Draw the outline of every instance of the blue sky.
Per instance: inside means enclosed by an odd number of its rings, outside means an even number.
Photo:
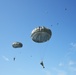
[[[0,0],[0,75],[76,75],[76,1],[74,0]],[[32,41],[30,35],[31,37],[31,31],[38,26],[44,26],[52,30],[52,36],[50,40],[44,43],[39,44]],[[16,41],[21,42],[23,43],[23,47],[21,48],[16,49],[12,47],[12,43]],[[45,61],[44,62],[45,68],[44,70],[40,64],[41,60]],[[15,56],[16,60],[14,62],[13,59]],[[66,9],[68,10],[65,10]]]

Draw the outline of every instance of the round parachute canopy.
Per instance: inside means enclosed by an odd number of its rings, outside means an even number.
[[[20,48],[24,45],[22,43],[18,42],[14,42],[12,45],[13,48]]]
[[[52,31],[49,29],[43,26],[42,27],[38,27],[33,30],[31,34],[31,37],[34,42],[41,43],[48,41],[50,39],[52,35]]]

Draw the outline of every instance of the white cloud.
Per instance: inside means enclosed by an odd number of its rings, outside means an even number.
[[[71,60],[71,62],[70,60],[68,64],[69,66],[68,67],[71,72],[76,72],[76,62]]]
[[[71,47],[72,50],[76,51],[76,43],[70,43]]]
[[[47,71],[49,70],[45,71],[46,74],[44,75],[55,75],[53,74],[60,75],[67,75],[67,72],[65,70],[61,70],[57,68],[52,68],[51,71]]]
[[[69,71],[76,72],[76,67],[70,67],[69,69],[71,70]]]
[[[69,44],[73,47],[71,48],[75,48],[76,50],[76,43],[71,43]]]
[[[65,71],[60,71],[59,70],[58,75],[67,75]]]
[[[51,71],[43,69],[45,70],[43,70],[45,74],[46,75],[52,75]]]
[[[65,65],[63,63],[59,63],[60,68],[61,67]]]
[[[70,43],[70,47],[71,46],[69,50],[65,56],[66,57],[70,55],[73,55],[76,51],[76,43]]]
[[[46,71],[46,75],[52,75],[50,71]]]
[[[57,72],[57,75],[67,75],[67,72],[63,70],[60,70],[56,68],[53,68],[54,71]]]
[[[5,61],[9,61],[9,60],[6,56],[2,56],[2,57]]]
[[[72,61],[69,61],[68,65],[71,66],[76,64],[76,62],[75,62],[71,60]]]
[[[64,72],[59,72],[58,75],[66,75],[66,73]]]

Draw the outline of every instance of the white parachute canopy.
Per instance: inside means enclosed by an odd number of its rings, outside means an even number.
[[[20,48],[24,45],[20,42],[14,42],[12,45],[13,48]]]
[[[52,31],[49,29],[43,26],[42,27],[40,26],[36,28],[31,32],[31,37],[34,42],[41,43],[48,41],[51,37],[52,35]]]

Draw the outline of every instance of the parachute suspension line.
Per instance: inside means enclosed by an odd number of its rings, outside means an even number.
[[[43,44],[40,51],[41,51],[40,55],[41,53],[40,57],[40,60],[43,61],[45,57],[46,53],[46,46],[43,46]]]
[[[41,58],[41,60],[44,60],[45,56],[45,50]]]
[[[47,52],[48,50],[48,48],[49,44],[47,42],[47,46],[42,45],[44,46],[42,46],[42,51],[41,60],[43,61],[46,57],[47,54],[45,54],[49,52]]]
[[[41,40],[40,37],[41,38],[39,33],[39,41]]]

